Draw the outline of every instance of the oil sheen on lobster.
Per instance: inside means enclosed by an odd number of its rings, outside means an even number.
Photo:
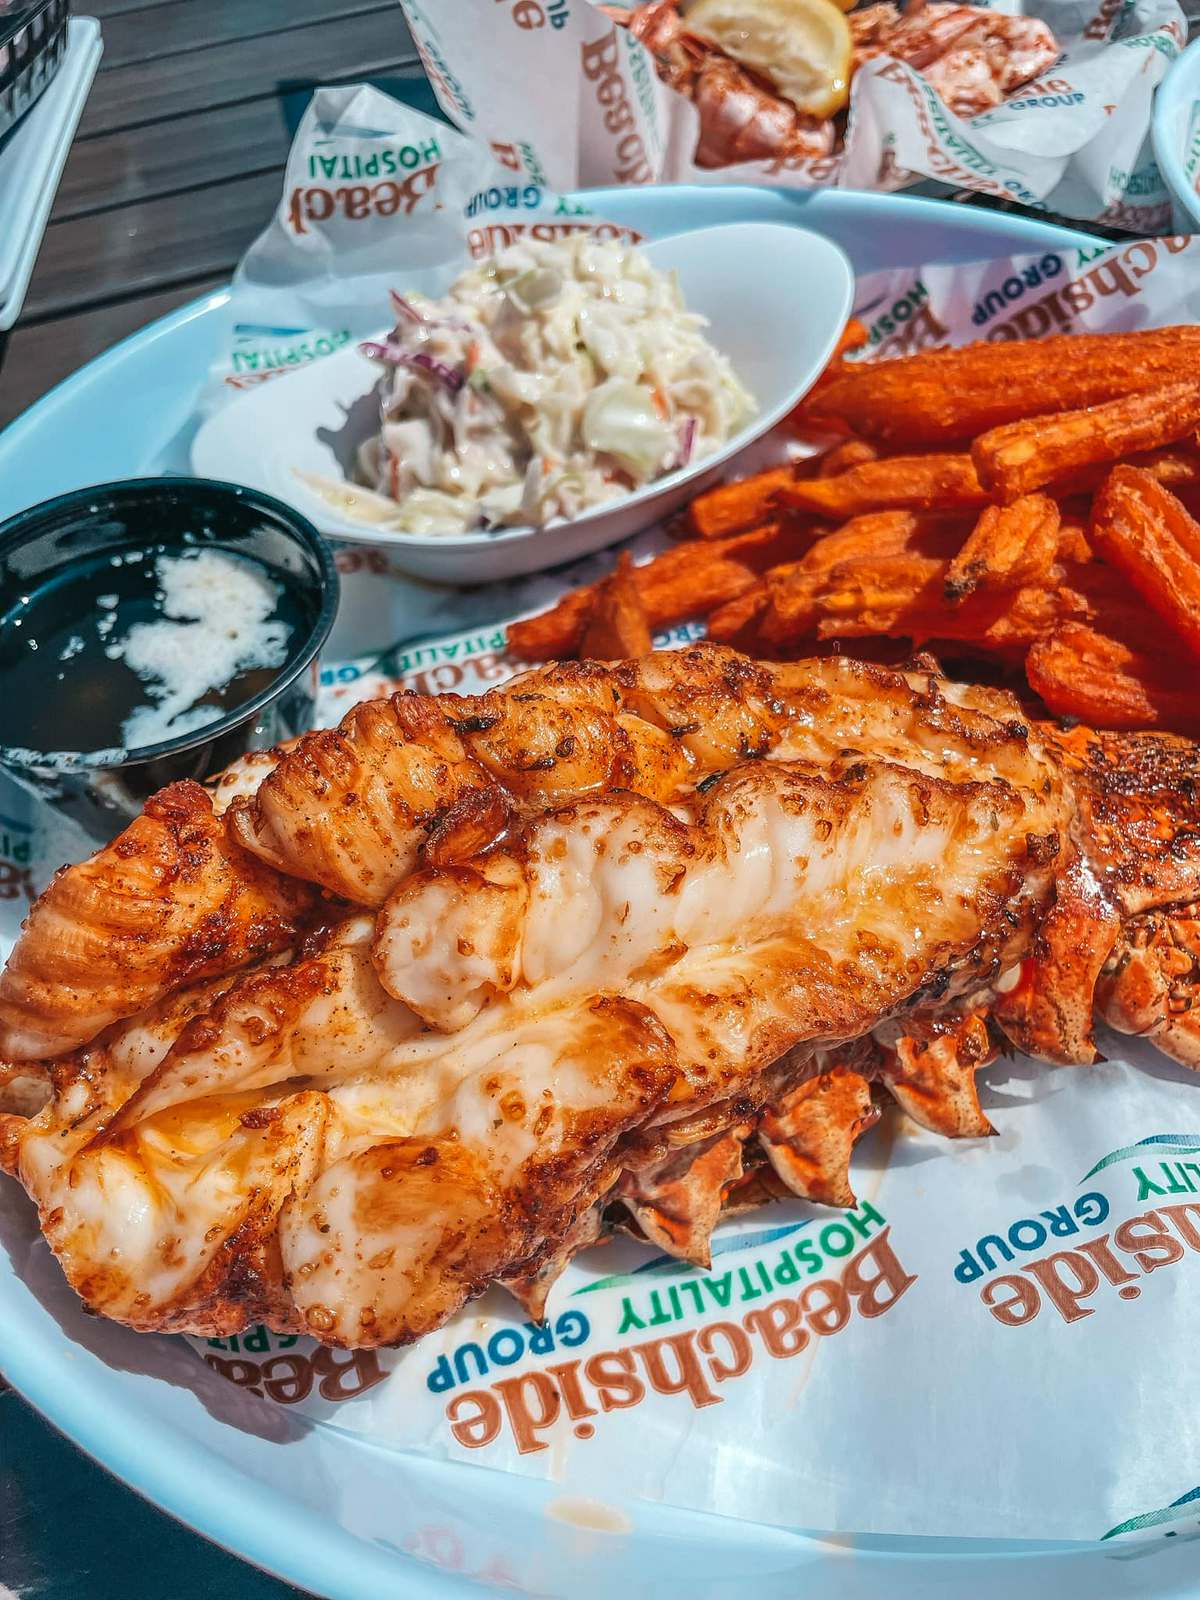
[[[136,1327],[224,1336],[254,1322],[348,1346],[419,1339],[497,1280],[536,1314],[569,1256],[616,1226],[701,1263],[720,1213],[787,1193],[847,1205],[849,1151],[889,1097],[924,1125],[954,1136],[989,1132],[973,1083],[1004,1031],[1052,1061],[1087,1058],[1094,993],[1114,1023],[1146,1029],[1161,992],[1163,1047],[1189,1060],[1182,957],[1200,893],[1196,749],[1183,741],[1055,735],[1030,725],[1009,695],[949,683],[924,664],[903,673],[836,658],[767,666],[711,645],[625,663],[551,665],[476,699],[404,696],[372,703],[216,789],[159,796],[141,822],[83,866],[65,869],[33,910],[0,988],[0,1038],[11,1076],[45,1075],[47,1101],[34,1115],[0,1114],[0,1154],[37,1203],[43,1229],[74,1288],[96,1310]],[[112,881],[136,910],[92,944],[86,982],[74,960],[57,979],[57,953],[84,948]],[[122,1016],[122,988],[137,953],[137,1010]],[[160,824],[183,806],[193,832]]]

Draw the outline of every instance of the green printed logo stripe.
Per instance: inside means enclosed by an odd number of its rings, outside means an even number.
[[[311,328],[301,327],[274,326],[265,324],[243,323],[235,323],[234,332],[237,337],[297,337],[311,331]]]
[[[626,1273],[612,1275],[586,1284],[573,1291],[573,1297],[603,1289],[622,1287],[638,1280],[648,1273],[660,1276],[705,1270],[668,1255],[660,1255]],[[797,1223],[759,1230],[737,1237],[714,1239],[711,1252],[713,1258],[735,1251],[746,1250],[772,1243],[811,1226],[819,1219],[813,1218]]]
[[[1109,1165],[1137,1158],[1145,1154],[1159,1151],[1170,1154],[1186,1154],[1200,1150],[1200,1135],[1181,1133],[1150,1136],[1134,1144],[1112,1151],[1092,1167],[1079,1182],[1085,1182]]]
[[[1185,1514],[1185,1509],[1195,1504],[1200,1498],[1200,1485],[1167,1506],[1156,1511],[1139,1514],[1115,1526],[1102,1536],[1102,1540],[1107,1540],[1129,1532],[1135,1532],[1167,1522],[1178,1520]]]

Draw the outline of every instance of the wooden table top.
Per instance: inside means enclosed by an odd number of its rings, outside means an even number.
[[[269,217],[280,193],[283,167],[294,132],[315,85],[369,80],[432,113],[436,110],[397,0],[77,0],[76,10],[100,17],[105,51],[65,171],[19,323],[10,336],[0,371],[0,427],[59,381],[136,329],[228,279],[234,266]]]

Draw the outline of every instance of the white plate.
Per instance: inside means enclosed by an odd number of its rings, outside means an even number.
[[[84,1314],[38,1233],[33,1209],[14,1183],[0,1178],[0,1364],[11,1383],[67,1435],[143,1495],[210,1538],[316,1594],[346,1600],[469,1600],[534,1593],[550,1600],[864,1600],[868,1597],[1054,1600],[1081,1594],[1092,1600],[1196,1600],[1195,1533],[1137,1548],[839,1537],[835,1541],[645,1502],[623,1501],[633,1529],[628,1535],[590,1533],[550,1515],[556,1484],[378,1449],[333,1426],[305,1424],[287,1409],[230,1385],[174,1339],[146,1336]],[[101,356],[0,433],[0,516],[8,516],[52,495],[115,478],[185,471],[194,409],[220,347],[229,296],[222,290],[179,309]],[[915,264],[965,262],[1001,254],[1095,249],[1095,240],[1031,218],[905,196],[710,186],[610,189],[582,196],[600,214],[651,235],[754,219],[823,229],[844,247],[861,273]],[[418,600],[417,586],[365,573],[342,588],[391,594],[397,638]],[[25,817],[21,795],[0,779],[0,823]],[[986,1494],[989,1427],[982,1419],[980,1485]],[[1071,1417],[1064,1418],[1053,1445],[1070,1453]],[[361,638],[361,624],[348,616],[346,646]],[[1171,1395],[1157,1397],[1170,1424]]]
[[[68,25],[68,39],[62,63],[54,79],[13,135],[0,162],[0,333],[11,328],[19,317],[60,179],[103,50],[99,23],[91,17],[76,17]]]
[[[375,406],[361,403],[374,387],[378,369],[353,346],[255,389],[218,412],[201,428],[192,446],[192,467],[197,474],[261,489],[293,505],[330,537],[387,546],[395,567],[419,577],[455,583],[475,583],[522,575],[566,562],[617,542],[673,511],[720,473],[722,465],[790,411],[823,370],[849,313],[853,292],[853,270],[840,248],[816,234],[774,224],[748,223],[713,227],[655,242],[646,251],[657,268],[677,271],[687,307],[710,320],[709,336],[754,395],[760,410],[721,450],[642,489],[573,520],[557,524],[460,534],[420,535],[385,530],[340,515],[297,475],[304,472],[340,481],[356,447],[375,425]]]

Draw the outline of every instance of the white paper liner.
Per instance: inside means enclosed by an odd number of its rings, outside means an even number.
[[[257,1330],[247,1338],[195,1343],[206,1361],[229,1380],[335,1426],[408,1451],[495,1466],[555,1482],[564,1496],[640,1498],[804,1529],[875,1534],[1089,1540],[1155,1526],[1195,1527],[1197,1507],[1171,1505],[1195,1489],[1199,1384],[1190,1350],[1200,1264],[1200,1128],[1195,1085],[1148,1047],[1114,1042],[1122,1058],[1084,1070],[1002,1062],[988,1071],[983,1103],[999,1132],[996,1139],[946,1142],[893,1114],[863,1142],[852,1168],[859,1207],[843,1214],[796,1203],[775,1205],[717,1230],[711,1271],[693,1269],[631,1242],[611,1243],[576,1259],[554,1290],[541,1328],[496,1290],[409,1351],[337,1352]]]

